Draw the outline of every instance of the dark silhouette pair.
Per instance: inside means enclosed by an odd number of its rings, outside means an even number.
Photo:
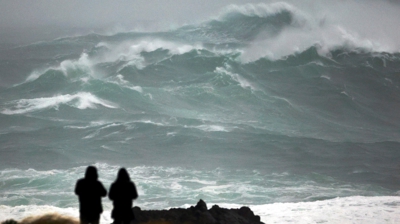
[[[77,181],[75,189],[75,194],[78,195],[80,206],[80,220],[81,224],[99,224],[100,215],[103,211],[101,200],[101,198],[107,196],[107,191],[98,179],[97,169],[93,166],[89,166],[86,170],[85,177]],[[121,168],[118,173],[116,181],[112,184],[108,195],[109,199],[113,201],[113,208],[111,216],[114,220],[114,224],[129,224],[134,219],[134,215],[132,209],[133,200],[138,197],[137,191],[135,185],[131,180],[127,171],[125,168]]]

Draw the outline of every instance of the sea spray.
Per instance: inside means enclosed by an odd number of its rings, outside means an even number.
[[[135,204],[145,209],[161,209],[188,205],[202,198],[212,204],[226,204],[233,207],[247,205],[261,215],[266,223],[268,219],[292,222],[292,217],[311,217],[314,222],[336,220],[366,220],[345,211],[358,211],[377,215],[369,219],[395,221],[400,180],[398,176],[400,111],[400,57],[395,26],[398,14],[392,12],[399,7],[386,1],[379,4],[347,1],[342,4],[325,1],[311,5],[291,3],[237,5],[228,7],[216,16],[195,24],[189,24],[169,30],[140,32],[135,31],[110,35],[92,34],[45,41],[0,51],[6,61],[2,65],[2,85],[0,97],[0,217],[21,219],[30,211],[43,211],[51,207],[78,217],[78,202],[73,190],[76,180],[82,177],[86,166],[95,164],[98,168],[100,180],[108,187],[115,179],[119,167],[127,168],[138,187],[139,197]],[[363,22],[380,14],[372,8],[386,9],[387,17],[374,21],[373,26]],[[103,220],[109,222],[112,204],[105,198]],[[369,10],[371,18],[360,17],[362,9]],[[346,16],[339,10],[332,13],[331,9],[354,10]],[[320,215],[329,214],[329,220]]]

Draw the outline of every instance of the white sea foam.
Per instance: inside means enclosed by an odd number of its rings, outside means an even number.
[[[114,44],[103,42],[98,43],[95,47],[105,47],[109,50],[103,54],[99,54],[90,58],[87,53],[82,53],[78,59],[70,59],[62,61],[58,66],[54,66],[43,69],[36,69],[26,78],[25,82],[32,82],[51,70],[61,71],[69,80],[74,81],[80,80],[81,81],[86,82],[95,77],[96,75],[92,67],[96,64],[103,63],[121,61],[127,61],[117,70],[119,71],[128,66],[134,66],[141,69],[146,65],[144,59],[140,54],[143,52],[151,52],[160,49],[168,50],[171,55],[182,54],[189,52],[193,50],[203,49],[202,44],[185,44],[166,41],[159,39],[153,39],[151,40],[145,40],[125,42]],[[142,93],[142,87],[130,85],[127,81],[123,79],[122,75],[118,74],[114,80],[110,80],[108,81],[118,84],[124,84],[124,87],[129,88]]]
[[[177,55],[184,54],[193,50],[198,50],[203,48],[201,44],[188,44],[169,41],[158,39],[144,39],[146,40],[130,41],[124,42],[116,44],[104,43],[98,44],[98,46],[106,46],[110,49],[105,55],[99,56],[95,59],[96,63],[104,62],[127,61],[128,63],[123,65],[119,70],[127,66],[134,66],[141,69],[145,66],[144,58],[140,54],[143,52],[151,52],[155,51],[159,49],[167,50],[172,55]]]
[[[155,51],[159,49],[167,50],[172,55],[178,54],[182,54],[198,49],[203,49],[202,44],[187,44],[169,41],[158,39],[145,39],[141,40],[131,41],[126,41],[118,43],[113,43],[101,42],[95,47],[105,47],[109,50],[103,54],[98,55],[92,59],[92,63],[105,63],[110,62],[125,61],[117,70],[119,72],[124,68],[128,66],[133,66],[139,69],[143,69],[146,65],[145,60],[141,54],[141,53],[146,52],[151,52]],[[136,87],[135,90],[140,91]],[[120,76],[116,77],[119,78]]]
[[[298,182],[296,187],[289,187],[294,185],[290,174],[286,173],[265,176],[257,171],[215,169],[210,171],[194,170],[177,167],[163,167],[139,166],[126,168],[135,182],[136,182],[140,198],[134,202],[143,209],[165,209],[169,207],[186,207],[195,204],[200,198],[205,199],[210,209],[213,204],[228,208],[248,206],[266,223],[316,223],[320,222],[331,223],[398,223],[400,218],[400,196],[365,197],[359,196],[353,196],[310,202],[290,202],[265,204],[269,194],[280,195],[283,200],[288,200],[284,195],[291,196],[295,194],[320,196],[337,194],[339,191],[329,187],[311,185],[306,181],[302,183]],[[83,176],[86,166],[81,166],[64,170],[50,170],[40,171],[32,169],[25,170],[13,169],[1,170],[0,175],[0,181],[2,185],[0,192],[0,219],[20,219],[29,215],[36,215],[47,212],[57,212],[78,217],[78,201],[73,192],[75,181]],[[109,186],[115,179],[119,166],[113,166],[102,163],[95,164],[99,171],[99,176],[105,186]],[[111,221],[109,214],[112,207],[110,200],[103,200],[104,212],[102,216],[102,223]],[[342,190],[356,194],[357,190],[344,186]],[[165,197],[171,200],[164,201]]]
[[[86,129],[94,127],[102,126],[111,123],[106,121],[101,120],[99,121],[91,121],[89,125],[81,126],[71,125],[65,126],[65,128],[76,129]]]
[[[65,76],[73,78],[83,78],[82,75],[86,75],[92,76],[93,74],[91,67],[92,63],[89,59],[88,54],[84,53],[83,53],[78,60],[66,60],[60,63],[60,68],[62,72],[63,72]],[[74,74],[75,70],[76,72],[77,70],[82,72],[78,74]]]
[[[117,108],[119,107],[115,104],[106,100],[99,98],[92,94],[87,92],[81,92],[71,95],[70,94],[53,96],[54,97],[47,97],[31,99],[21,99],[7,104],[12,104],[11,108],[6,108],[1,111],[1,113],[10,115],[15,114],[22,114],[51,108],[56,109],[61,105],[66,105],[77,108],[82,110],[90,108],[91,109],[95,109],[99,105],[109,108]]]
[[[150,52],[154,51],[158,49],[164,49],[168,50],[171,54],[183,54],[191,51],[195,49],[203,49],[202,45],[198,44],[195,45],[178,43],[156,39],[154,40],[144,40],[137,43],[133,43],[130,48],[130,53],[133,54],[137,54],[143,52]]]
[[[138,121],[133,122],[136,123],[140,123],[151,124],[157,126],[166,126],[166,125],[165,123],[150,121],[152,120],[140,120]]]
[[[71,129],[86,129],[95,128],[95,130],[82,138],[83,139],[89,139],[94,137],[100,134],[101,131],[109,128],[116,127],[120,126],[127,130],[130,130],[134,128],[135,124],[141,123],[145,124],[149,124],[157,126],[166,126],[169,124],[167,123],[157,122],[149,120],[139,120],[126,122],[116,121],[105,121],[99,120],[101,121],[93,121],[89,123],[91,124],[78,126],[79,125],[69,125],[64,127],[64,128]],[[172,135],[177,134],[174,132],[170,132],[172,133],[167,133],[167,135]],[[112,134],[116,134],[120,132],[113,132],[108,135]]]
[[[178,133],[176,132],[169,132],[165,135],[170,136],[174,136]]]
[[[251,83],[241,76],[239,74],[233,73],[229,71],[224,67],[217,67],[214,72],[221,74],[224,74],[229,76],[235,81],[243,88],[250,88],[251,90],[255,90],[255,88]],[[229,65],[224,65],[227,67],[228,67],[229,70]]]
[[[353,197],[338,198],[327,200],[311,202],[287,203],[276,203],[265,205],[255,205],[250,207],[256,214],[260,215],[262,220],[266,223],[297,223],[301,224],[316,223],[330,223],[334,224],[361,223],[381,224],[388,223],[400,223],[400,197],[385,196],[381,197],[373,197],[351,196]]]
[[[196,126],[194,127],[204,131],[209,132],[229,132],[228,128],[218,125],[198,125],[200,126]]]
[[[35,80],[39,78],[42,74],[46,73],[49,69],[46,69],[42,70],[35,70],[27,77],[25,82],[30,82]]]
[[[295,14],[300,13],[295,7],[288,3],[284,2],[278,2],[274,3],[268,4],[263,3],[255,4],[251,4],[237,5],[235,4],[227,6],[222,12],[219,17],[222,18],[227,14],[234,12],[237,12],[247,16],[254,17],[252,16],[262,17],[266,17],[279,13],[283,11],[287,11],[291,12]]]
[[[388,52],[392,53],[400,51],[400,43],[397,41],[400,37],[400,31],[391,27],[398,27],[400,19],[399,6],[384,1],[379,3],[371,1],[367,3],[362,3],[355,1],[346,1],[339,4],[336,1],[313,2],[313,4],[301,3],[294,1],[290,3],[256,4],[251,4],[240,6],[232,6],[229,10],[235,10],[249,16],[257,16],[264,17],[283,10],[289,11],[293,17],[292,23],[282,29],[276,36],[272,36],[268,33],[262,33],[245,49],[241,57],[245,61],[253,61],[263,57],[267,57],[273,59],[277,59],[303,51],[313,46],[318,46],[318,53],[322,56],[330,56],[329,52],[333,49],[344,47],[351,50],[361,48],[368,51],[375,52]],[[386,12],[384,17],[381,12]]]
[[[215,203],[224,208],[239,208],[243,206],[247,206],[251,208],[256,215],[259,215],[264,223],[297,223],[302,224],[323,223],[342,224],[353,223],[392,224],[400,222],[400,197],[383,196],[379,197],[370,197],[354,196],[352,197],[338,198],[327,200],[311,202],[283,203],[277,203],[258,205],[221,203],[215,202],[206,202],[210,209]],[[78,208],[61,208],[53,206],[40,206],[36,205],[20,206],[10,206],[0,205],[0,222],[9,219],[14,219],[19,220],[27,216],[54,212],[78,218],[79,214]],[[110,212],[110,208],[106,208],[101,217],[101,222],[106,223],[111,222]],[[167,209],[166,204],[161,202],[158,209]],[[181,206],[186,208],[194,205],[195,201],[193,204],[185,204]]]
[[[82,138],[83,139],[88,139],[92,138],[96,136],[103,130],[111,127],[115,127],[123,125],[124,124],[118,123],[110,123],[102,127],[95,130],[95,131],[88,135]],[[102,137],[106,137],[112,134],[115,134],[115,132],[109,134],[105,136]],[[117,133],[119,133],[118,131]]]
[[[322,75],[319,77],[329,80],[331,80],[331,77],[327,75]]]
[[[59,66],[50,67],[45,69],[39,69],[35,70],[26,78],[25,82],[31,82],[37,79],[41,76],[45,74],[47,72],[51,70],[56,70],[60,71],[67,77],[72,81],[75,81],[80,80],[85,82],[89,80],[90,77],[94,76],[94,73],[92,69],[93,62],[90,60],[88,54],[84,53],[82,53],[78,60],[65,60],[60,63]]]
[[[108,49],[109,49],[112,47],[107,43],[104,42],[100,42],[94,47],[99,48],[104,47]]]
[[[118,75],[114,77],[115,78],[109,80],[108,82],[113,83],[117,85],[122,86],[122,87],[134,90],[140,93],[143,93],[143,91],[142,87],[138,86],[131,85],[129,82],[125,80],[123,75],[119,74]]]

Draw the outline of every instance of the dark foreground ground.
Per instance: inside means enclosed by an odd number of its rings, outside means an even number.
[[[186,209],[182,208],[174,208],[167,210],[143,210],[139,207],[134,207],[135,220],[130,224],[263,224],[260,220],[259,216],[255,215],[251,209],[247,207],[242,207],[239,209],[232,209],[220,208],[217,204],[208,209],[207,204],[201,199],[196,205]],[[79,222],[76,218],[68,217],[56,214],[48,214],[46,215],[26,218],[20,221],[11,220],[7,220],[1,223],[3,224],[79,224]]]

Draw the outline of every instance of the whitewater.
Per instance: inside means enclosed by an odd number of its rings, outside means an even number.
[[[110,34],[92,33],[0,48],[0,221],[51,212],[79,216],[77,196],[73,192],[77,180],[83,177],[87,165],[96,165],[99,177],[108,190],[120,167],[126,167],[138,189],[139,197],[133,204],[144,209],[166,209],[174,207],[189,207],[202,198],[210,207],[214,204],[230,208],[248,206],[266,223],[400,223],[400,41],[392,18],[398,18],[398,6],[386,2],[379,4],[373,1],[331,5],[329,11],[355,9],[351,16],[337,15],[328,11],[309,10],[290,1],[284,2],[225,6],[220,13],[203,21],[160,31],[127,31]],[[105,197],[101,223],[113,222],[109,214],[113,204]],[[377,21],[380,10],[386,10],[386,15]],[[361,17],[367,11],[370,18]]]

